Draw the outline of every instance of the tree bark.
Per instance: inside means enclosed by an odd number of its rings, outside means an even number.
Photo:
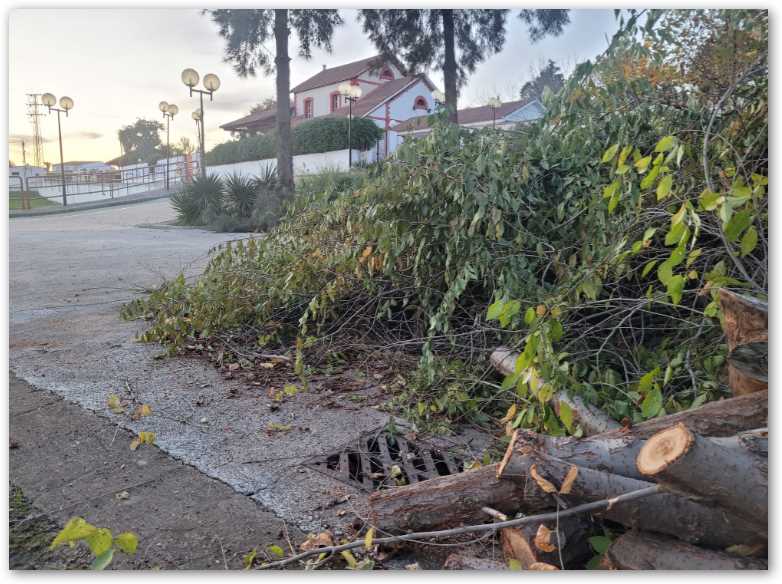
[[[727,509],[749,518],[767,530],[768,516],[768,459],[743,448],[730,448],[692,432],[681,423],[653,435],[641,449],[637,459],[637,465],[641,474],[679,490],[710,498]]]
[[[768,303],[759,300],[735,293],[722,288],[719,293],[719,303],[724,316],[723,329],[725,333],[729,352],[733,355],[735,350],[744,345],[768,343]],[[728,367],[728,383],[735,396],[768,389],[767,364],[767,355],[758,357],[764,362],[758,366],[744,366],[740,361],[735,363],[729,354]]]
[[[506,561],[517,559],[524,570],[530,570],[535,563],[545,563],[564,568],[575,565],[589,558],[591,553],[587,539],[590,523],[584,516],[563,517],[559,522],[559,529],[554,521],[525,525],[518,528],[504,528],[500,530],[500,540]]]
[[[274,31],[276,47],[275,63],[276,67],[277,131],[277,172],[281,188],[290,194],[294,191],[293,170],[291,126],[290,105],[290,61],[288,50],[289,31],[288,24],[288,11],[284,9],[275,9],[275,16]]]
[[[647,533],[626,532],[611,543],[602,560],[602,566],[608,569],[625,570],[768,570],[767,560],[740,557],[717,551],[709,550],[669,538]]]
[[[452,9],[441,9],[443,31],[444,49],[444,62],[443,69],[445,92],[446,107],[448,111],[448,119],[454,123],[458,123],[458,115],[457,110],[458,96],[457,67],[455,53],[455,38],[454,15]]]
[[[444,564],[444,569],[449,570],[507,570],[506,566],[502,561],[482,558],[463,554],[457,552],[449,555]]]
[[[653,495],[635,505],[619,505],[608,508],[603,514],[606,518],[631,528],[653,531],[674,536],[687,542],[719,548],[740,544],[752,545],[767,542],[767,533],[754,522],[723,509],[716,508],[675,493],[664,492]],[[519,500],[519,509],[527,513],[540,511],[540,500],[545,498],[545,493],[532,476],[531,467],[535,465],[537,473],[547,479],[557,488],[561,488],[572,465],[539,452],[516,452],[502,473],[502,478],[524,485],[524,498]],[[581,503],[611,498],[619,494],[649,487],[652,483],[577,466],[578,473],[568,494],[556,495],[568,503]]]
[[[397,533],[484,522],[486,517],[481,508],[487,506],[505,513],[513,513],[521,507],[524,494],[524,487],[511,481],[502,481],[497,478],[498,465],[493,464],[470,471],[423,481],[406,486],[375,492],[368,498],[370,522],[383,530]],[[531,506],[540,509],[546,507],[551,499],[542,494]]]
[[[573,412],[575,420],[581,427],[585,435],[591,435],[621,428],[621,424],[597,408],[587,403],[578,396],[572,396],[561,390],[552,399],[555,409],[559,414],[559,403],[566,403]],[[515,373],[515,364],[518,354],[505,347],[499,347],[493,351],[490,357],[491,364],[497,371],[504,375],[510,375]]]

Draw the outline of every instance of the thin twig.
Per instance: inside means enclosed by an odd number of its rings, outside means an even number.
[[[567,509],[488,524],[474,525],[435,531],[415,532],[402,535],[378,538],[373,539],[376,545],[419,539],[432,539],[450,537],[468,533],[485,531],[493,532],[506,527],[513,527],[530,523],[537,523],[554,520],[558,518],[610,508],[616,505],[642,498],[658,493],[661,489],[661,485],[655,485],[648,487],[628,492],[609,499],[605,499],[584,504]],[[262,565],[260,569],[278,568],[314,555],[325,553],[330,554],[365,546],[364,538],[344,544],[312,549],[288,558]]]

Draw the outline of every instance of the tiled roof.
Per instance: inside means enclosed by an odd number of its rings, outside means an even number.
[[[220,126],[220,128],[226,131],[248,130],[260,130],[268,127],[272,127],[276,119],[276,108],[254,113],[248,115]],[[293,104],[291,104],[291,109],[293,112]]]
[[[420,79],[424,81],[431,89],[435,89],[424,75],[403,77],[384,83],[355,102],[352,107],[353,117],[359,117],[364,116],[381,104]],[[349,112],[349,107],[345,105],[330,114],[332,116],[347,116]]]
[[[494,115],[497,121],[501,120],[506,116],[512,113],[530,102],[526,100],[516,100],[518,101],[504,102],[496,109],[496,113],[493,114],[492,108],[488,105],[458,110],[457,115],[459,125],[465,125],[474,124],[484,122],[490,122]],[[392,130],[399,132],[423,130],[428,128],[427,116],[422,116],[409,119],[395,126]]]
[[[371,57],[335,67],[324,69],[298,85],[292,89],[292,92],[297,93],[324,86],[352,79],[369,69],[381,65],[383,61],[381,55],[376,55]]]

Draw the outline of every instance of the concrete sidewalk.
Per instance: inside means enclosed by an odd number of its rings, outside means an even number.
[[[61,528],[71,517],[80,516],[97,526],[110,528],[115,535],[124,531],[135,531],[140,538],[136,557],[117,553],[111,567],[115,569],[242,569],[242,556],[257,546],[260,559],[267,545],[278,545],[288,551],[287,535],[296,545],[303,536],[294,526],[288,525],[248,497],[241,495],[230,487],[173,458],[154,446],[143,445],[133,452],[129,447],[132,433],[47,391],[38,390],[10,374],[10,433],[12,444],[9,463],[11,479],[31,502],[34,509],[31,519],[42,512]]]
[[[72,203],[66,206],[41,207],[29,210],[9,210],[10,218],[34,217],[82,211],[150,201],[170,197],[175,191],[160,189],[156,189],[148,192],[125,196],[107,200],[81,203]]]

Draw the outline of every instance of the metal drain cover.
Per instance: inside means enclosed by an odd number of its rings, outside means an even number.
[[[462,472],[464,467],[463,460],[424,442],[414,442],[396,433],[391,433],[384,428],[364,433],[357,439],[333,453],[312,458],[304,464],[308,467],[362,490],[370,492],[379,489],[414,483],[428,479]]]

